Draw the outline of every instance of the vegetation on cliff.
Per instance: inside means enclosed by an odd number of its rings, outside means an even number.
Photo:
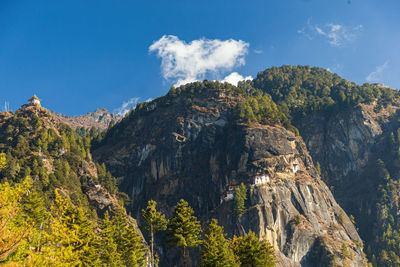
[[[372,211],[373,216],[369,222],[374,225],[374,231],[370,232],[368,236],[370,239],[367,245],[367,253],[371,261],[373,266],[400,266],[400,253],[398,245],[400,242],[400,219],[399,215],[400,207],[400,181],[398,174],[400,167],[400,129],[397,128],[398,122],[392,131],[387,137],[386,142],[382,144],[382,152],[383,150],[382,159],[377,159],[374,168],[376,170],[365,174],[365,179],[370,180],[374,180],[377,190],[370,194],[376,205],[376,210]]]
[[[304,117],[307,114],[318,111],[338,109],[348,106],[353,106],[360,103],[370,103],[374,101],[378,102],[380,106],[386,106],[399,97],[399,93],[389,88],[373,84],[367,84],[359,85],[348,81],[335,74],[322,68],[306,66],[291,66],[285,65],[281,67],[273,67],[259,73],[253,82],[254,88],[260,89],[270,95],[275,102],[295,118],[300,116]]]
[[[13,265],[50,266],[60,265],[81,266],[110,265],[115,260],[100,255],[107,255],[106,251],[116,246],[117,252],[107,253],[121,258],[121,266],[137,266],[145,260],[145,247],[141,238],[128,218],[124,210],[112,210],[112,218],[99,219],[85,192],[89,187],[101,184],[112,193],[116,193],[116,181],[103,166],[92,162],[90,150],[91,141],[90,137],[79,137],[66,125],[57,123],[49,111],[41,107],[25,106],[13,113],[3,113],[0,121],[0,263]],[[112,230],[108,225],[112,224]]]

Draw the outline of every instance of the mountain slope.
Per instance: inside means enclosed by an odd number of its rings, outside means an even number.
[[[260,73],[254,81],[254,86],[272,95],[275,101],[280,101],[292,116],[294,124],[299,130],[315,162],[319,163],[324,181],[333,189],[334,196],[347,213],[354,216],[361,236],[366,243],[366,251],[373,266],[400,266],[400,255],[396,246],[400,240],[398,236],[400,225],[398,196],[400,191],[397,185],[400,172],[399,157],[399,143],[398,139],[400,99],[398,91],[378,84],[365,84],[361,86],[349,82],[323,69],[304,66],[282,66],[284,67],[270,69]],[[292,87],[296,90],[286,90]]]
[[[0,169],[0,186],[1,194],[7,201],[0,205],[0,222],[1,226],[0,237],[0,263],[38,266],[63,264],[73,265],[83,261],[87,265],[100,263],[99,255],[94,255],[89,251],[104,250],[105,246],[95,242],[104,242],[97,229],[103,227],[102,217],[106,211],[127,223],[122,226],[134,228],[128,235],[133,238],[141,235],[135,220],[126,215],[116,189],[115,180],[105,168],[93,161],[90,151],[90,137],[78,137],[70,127],[62,123],[49,111],[39,105],[31,104],[23,106],[15,112],[0,112],[0,155],[2,162]],[[18,233],[21,228],[23,234]],[[13,235],[19,237],[14,240]],[[108,239],[108,246],[112,242]]]
[[[93,153],[96,159],[104,163],[118,179],[120,188],[130,195],[134,204],[130,209],[135,217],[150,198],[156,200],[167,215],[171,215],[173,205],[181,198],[187,200],[204,223],[216,217],[224,226],[230,236],[254,230],[260,237],[266,237],[277,251],[282,266],[325,266],[330,262],[346,263],[350,266],[363,266],[363,258],[360,239],[352,223],[336,202],[326,185],[321,181],[301,138],[280,125],[284,124],[290,129],[284,116],[268,98],[259,101],[253,93],[246,95],[245,90],[221,83],[205,82],[191,84],[177,88],[172,88],[168,95],[147,103],[139,104],[137,109],[108,131],[102,142],[96,146]],[[244,214],[235,217],[233,201],[229,200],[229,189],[242,182],[247,185],[248,197]],[[169,266],[178,262],[173,253],[162,253],[162,266]],[[343,244],[349,249],[353,257],[344,257],[341,252]],[[264,176],[264,183],[254,185],[255,176]],[[249,105],[241,104],[250,96]],[[192,257],[192,263],[196,264],[196,257]]]

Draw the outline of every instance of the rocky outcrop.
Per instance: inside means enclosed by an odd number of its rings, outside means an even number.
[[[279,257],[281,266],[322,266],[336,257],[339,265],[346,261],[349,266],[363,266],[363,259],[360,239],[354,226],[335,200],[326,185],[320,179],[302,139],[278,125],[247,125],[238,123],[232,119],[233,110],[242,96],[235,91],[224,89],[206,89],[196,95],[185,93],[173,98],[160,98],[149,103],[128,117],[110,131],[102,143],[94,152],[96,159],[104,162],[119,180],[120,188],[131,196],[134,204],[131,208],[132,214],[137,217],[148,200],[153,199],[159,203],[161,210],[169,216],[175,203],[181,198],[187,200],[205,225],[211,218],[217,218],[224,226],[229,235],[240,234],[253,230],[262,238],[268,239],[275,248]],[[245,213],[238,217],[234,215],[232,202],[226,193],[236,185],[243,182],[249,190]],[[352,252],[353,258],[343,259],[340,250],[344,243]],[[176,263],[176,259],[163,253],[161,265],[166,266]],[[254,185],[255,176],[263,176],[264,183]]]
[[[316,113],[301,120],[296,124],[314,160],[324,164],[325,177],[330,179],[332,184],[336,181],[343,181],[344,177],[353,176],[366,166],[370,158],[371,150],[383,132],[383,126],[389,115],[385,109],[379,112],[375,112],[376,104],[367,105],[365,104],[360,104],[356,106],[347,108],[331,116],[327,116],[322,113]]]
[[[107,129],[111,122],[117,122],[121,120],[123,116],[118,114],[111,113],[106,108],[101,108],[94,111],[95,112],[90,112],[84,115],[76,116],[72,117],[66,116],[52,111],[53,116],[57,118],[59,121],[64,123],[68,125],[73,129],[82,128],[89,128],[94,127],[100,130],[104,130]]]

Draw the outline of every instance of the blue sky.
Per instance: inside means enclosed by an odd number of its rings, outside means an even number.
[[[400,2],[396,0],[287,0],[211,1],[171,0],[167,1],[109,0],[28,0],[24,1],[2,0],[0,4],[0,106],[7,100],[14,111],[34,93],[43,99],[43,106],[66,115],[78,115],[103,107],[116,112],[120,111],[124,102],[134,103],[137,98],[142,101],[165,94],[171,85],[197,79],[222,80],[233,72],[244,77],[250,76],[255,77],[258,72],[272,66],[279,66],[285,64],[318,66],[327,68],[347,79],[358,83],[377,82],[400,89]]]

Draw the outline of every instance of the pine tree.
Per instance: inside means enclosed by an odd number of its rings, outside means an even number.
[[[201,266],[208,267],[236,267],[240,266],[237,259],[229,245],[229,242],[226,238],[223,227],[218,225],[218,221],[215,219],[213,219],[208,227],[206,231],[205,237],[202,244],[201,257]]]
[[[24,218],[22,207],[20,202],[27,194],[32,185],[32,181],[30,177],[28,177],[21,183],[17,183],[12,186],[7,182],[0,184],[0,261],[6,260],[9,255],[16,250],[25,237],[28,236],[32,228],[32,222]]]
[[[185,200],[181,199],[177,204],[174,209],[174,214],[173,218],[169,220],[169,223],[167,227],[168,231],[170,245],[174,247],[182,247],[182,255],[183,263],[184,267],[186,267],[186,251],[187,247],[197,247],[201,243],[200,239],[200,235],[201,229],[200,223],[194,215],[193,217],[194,211],[188,204]]]
[[[257,267],[262,266],[267,267],[271,267],[275,266],[276,261],[273,247],[265,240],[259,240],[254,232],[250,231],[249,233],[244,236],[238,237],[234,237],[231,245],[234,252],[239,258],[240,266],[245,267]]]
[[[54,203],[51,208],[51,215],[49,221],[50,228],[46,234],[46,244],[43,248],[44,253],[47,254],[46,258],[47,264],[60,265],[78,266],[82,265],[87,266],[93,266],[99,264],[98,254],[96,250],[96,237],[94,231],[94,226],[81,207],[75,207],[69,198],[66,194],[57,189],[55,193],[56,198]]]
[[[114,238],[115,242],[117,245],[118,251],[121,255],[122,262],[126,266],[139,266],[145,264],[145,249],[142,238],[138,234],[133,225],[133,223],[129,222],[126,213],[122,208],[118,208],[113,212],[113,216],[112,223],[115,227]]]
[[[117,229],[116,227],[110,219],[109,214],[107,210],[100,226],[100,232],[99,251],[101,263],[107,266],[113,266],[117,267],[122,265],[121,259],[121,255],[118,250],[118,246],[115,241],[115,237]]]
[[[234,201],[235,211],[237,215],[242,215],[245,209],[245,202],[247,199],[247,190],[244,184],[242,182],[238,188],[236,188],[234,196]]]
[[[150,240],[151,260],[151,266],[154,266],[154,235],[156,232],[166,230],[167,226],[167,220],[165,219],[165,215],[157,211],[156,207],[157,203],[157,202],[153,200],[149,200],[146,209],[142,210],[142,215],[146,223],[146,228],[149,232],[150,236]]]

